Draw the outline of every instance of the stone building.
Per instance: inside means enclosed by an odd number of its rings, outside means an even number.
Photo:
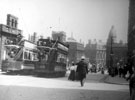
[[[96,64],[98,68],[101,67],[105,67],[106,65],[106,45],[107,44],[103,43],[100,39],[97,44],[96,51]]]
[[[96,48],[97,44],[96,40],[92,41],[90,39],[87,45],[86,43],[85,50],[85,54],[87,58],[89,58],[90,63],[95,64],[96,64]]]
[[[124,43],[120,42],[118,43],[114,43],[112,49],[113,47],[113,54],[114,52],[113,58],[114,62],[113,60],[114,64],[115,67],[116,65],[116,64],[122,61],[124,65],[127,61],[127,51],[128,53],[127,43]]]
[[[90,63],[93,64],[94,64],[98,67],[104,67],[106,64],[106,50],[105,43],[104,43],[100,40],[97,42],[96,40],[92,41],[90,39],[87,45],[86,43],[85,50],[85,54],[87,58],[89,58]]]
[[[57,39],[62,42],[66,42],[66,33],[63,31],[52,31],[52,38],[53,40],[57,40]]]
[[[112,26],[110,31],[108,37],[106,45],[106,63],[107,67],[116,67],[116,64],[121,60],[124,62],[122,63],[126,63],[127,57],[127,44],[122,42],[120,39],[120,42],[117,42],[116,30],[115,30],[114,26]]]
[[[11,44],[16,45],[19,41],[20,39],[21,41],[22,35],[22,31],[18,29],[17,25],[18,27],[18,18],[10,14],[8,14],[7,17],[7,25],[1,24],[0,25],[0,49],[1,47],[0,52],[0,68],[1,70],[2,61],[5,59],[4,56],[5,45]]]
[[[76,63],[77,62],[79,61],[82,56],[84,56],[84,45],[82,43],[76,42],[76,41],[73,37],[69,37],[71,38],[68,38],[66,43],[69,45],[69,49],[68,60],[70,61],[68,61],[70,65],[72,62],[72,61]]]

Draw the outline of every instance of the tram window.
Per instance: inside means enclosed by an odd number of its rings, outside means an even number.
[[[57,62],[60,62],[61,55],[62,54],[58,53],[57,60]]]
[[[29,60],[29,52],[26,52],[25,50],[24,55],[24,59]]]
[[[29,52],[29,60],[33,60],[33,57],[31,52]]]
[[[24,54],[24,59],[32,61],[37,60],[38,60],[37,55],[36,53],[29,51],[25,51]]]
[[[34,53],[33,53],[32,57],[33,55],[33,60],[38,60],[37,55],[38,54]]]
[[[43,42],[39,41],[36,43],[40,46],[43,44],[41,43]]]
[[[67,59],[66,55],[58,53],[57,62],[59,62],[66,63],[66,59]]]
[[[43,42],[43,46],[46,46],[46,42]]]

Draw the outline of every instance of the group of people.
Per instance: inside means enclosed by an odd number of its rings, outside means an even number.
[[[70,68],[71,71],[69,76],[68,79],[70,80],[74,80],[72,81],[76,80],[79,80],[82,87],[83,86],[84,86],[85,81],[86,77],[86,74],[88,74],[88,66],[86,62],[85,63],[85,58],[83,55],[81,58],[81,62],[80,60],[79,62],[75,64],[76,63],[72,62],[72,66]]]
[[[119,77],[121,77],[125,78],[128,70],[128,67],[126,63],[125,65],[121,66],[120,64],[118,67],[118,71]]]
[[[85,78],[86,80],[86,75],[87,75],[89,71],[88,70],[88,65],[85,61],[85,57],[83,57],[82,57],[80,62],[79,60],[79,62],[75,64],[76,63],[72,63],[72,66],[70,68],[71,71],[69,76],[68,79],[70,80],[74,80],[72,81],[76,80],[79,80],[82,87],[83,85],[84,87]],[[130,97],[130,100],[135,100],[135,50],[133,53],[134,55],[131,57],[130,58],[127,65],[128,67],[126,68],[129,68],[125,70],[128,71],[130,75],[128,75],[130,76],[126,79],[129,80]],[[125,72],[121,70],[123,69],[120,67],[119,68],[119,75],[121,78],[121,74],[124,78],[125,76],[122,75],[124,75],[126,74],[123,74]]]
[[[135,51],[134,49],[132,57],[131,55],[129,56],[126,64],[124,65],[119,63],[116,65],[118,66],[113,69],[114,70],[109,70],[109,74],[112,75],[113,73],[113,76],[118,75],[120,76],[118,77],[124,78],[128,81],[129,79],[129,84],[130,96],[130,100],[135,100]],[[111,72],[112,71],[114,72]]]

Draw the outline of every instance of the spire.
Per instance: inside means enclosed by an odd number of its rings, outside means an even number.
[[[117,42],[116,38],[117,40],[116,31],[114,25],[112,25],[112,26],[109,33],[109,38],[112,37],[113,38],[113,42],[116,43]]]

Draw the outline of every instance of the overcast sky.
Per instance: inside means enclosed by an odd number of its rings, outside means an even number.
[[[61,30],[66,32],[67,37],[70,37],[72,32],[74,37],[78,42],[80,39],[86,43],[87,43],[88,39],[92,39],[91,40],[95,39],[99,40],[100,39],[105,42],[107,38],[112,25],[115,27],[117,35],[117,40],[121,39],[126,42],[127,40],[128,17],[128,13],[129,1],[127,0],[0,0],[0,23],[6,24],[6,20],[7,14],[12,14],[18,17],[19,19],[19,24],[18,28],[22,30],[23,30],[23,35],[27,38],[29,33],[30,34],[34,34],[32,33],[37,31],[38,35],[42,35],[46,37],[51,36],[51,31],[54,30],[54,31]]]

